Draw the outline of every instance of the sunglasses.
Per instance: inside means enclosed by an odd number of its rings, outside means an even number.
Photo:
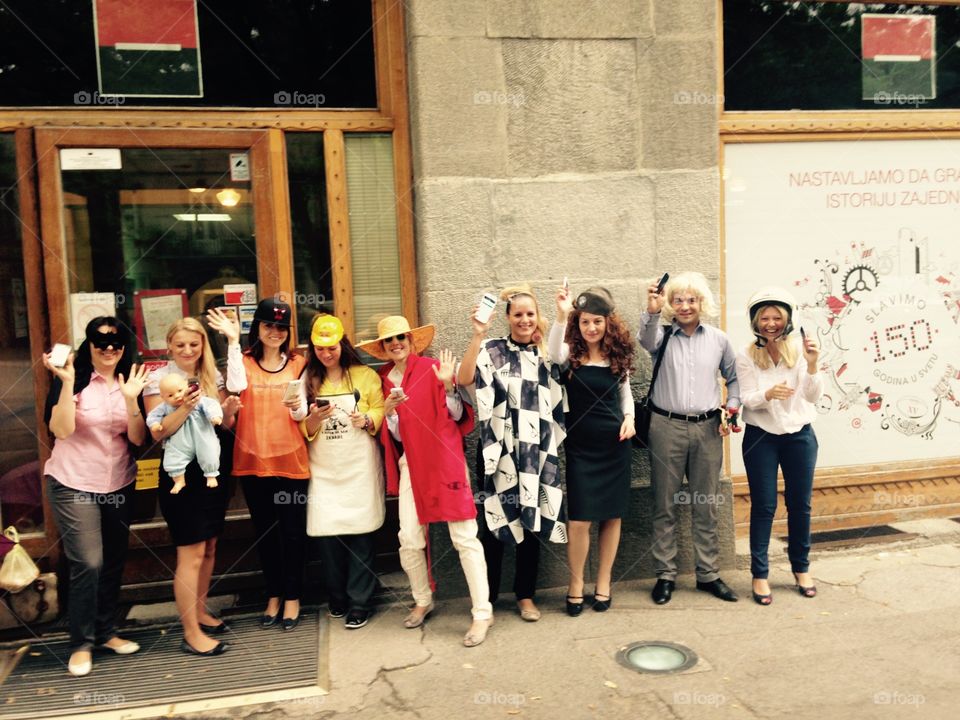
[[[401,333],[394,336],[384,338],[383,341],[385,343],[390,343],[394,341],[402,342],[406,340],[408,336],[406,333]]]

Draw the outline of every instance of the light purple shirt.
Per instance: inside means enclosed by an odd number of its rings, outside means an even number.
[[[740,394],[736,371],[736,355],[726,334],[717,328],[701,323],[689,337],[675,321],[670,327],[672,334],[650,399],[656,407],[670,412],[690,415],[705,413],[720,407],[722,399],[718,376],[722,375],[726,382],[728,397],[725,407],[736,408],[740,406]],[[661,323],[659,313],[653,315],[643,312],[641,316],[641,327],[637,337],[641,346],[650,353],[655,363],[665,328]]]

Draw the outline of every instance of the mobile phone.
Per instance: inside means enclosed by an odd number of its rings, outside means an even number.
[[[401,397],[404,393],[403,388],[399,386],[396,386],[390,389],[390,394],[396,397]]]
[[[287,402],[297,398],[299,395],[302,379],[296,379],[288,382],[283,395],[283,402]]]
[[[568,277],[564,276],[563,280],[562,285],[564,291],[569,291],[569,284]]]
[[[188,391],[191,393],[197,392],[200,388],[200,383],[198,377],[189,377],[188,380]]]
[[[661,294],[663,291],[666,284],[669,279],[669,273],[665,272],[658,282],[657,289],[657,294]]]
[[[55,344],[50,353],[50,363],[55,367],[64,367],[72,350],[71,346],[62,343]]]
[[[488,322],[497,303],[497,296],[491,293],[485,293],[481,299],[475,317],[476,320],[482,323]]]
[[[319,398],[315,398],[315,403],[318,408],[327,407],[330,403],[329,399]]]
[[[800,327],[800,332],[801,338],[805,343],[806,338],[806,334],[803,327],[801,325]]]

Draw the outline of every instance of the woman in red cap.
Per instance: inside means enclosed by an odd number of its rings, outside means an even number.
[[[387,363],[380,369],[385,399],[386,421],[380,435],[385,448],[388,494],[399,495],[400,559],[410,581],[415,605],[404,621],[406,628],[420,627],[433,608],[432,593],[434,584],[430,575],[427,557],[427,524],[446,521],[453,546],[458,552],[471,597],[473,622],[463,640],[466,647],[482,644],[493,621],[483,550],[477,535],[476,510],[463,450],[463,437],[473,429],[473,411],[462,399],[454,382],[455,365],[452,353],[444,350],[438,360],[419,355],[432,341],[434,330],[432,324],[412,329],[404,316],[390,316],[378,322],[378,339],[357,346]]]
[[[308,493],[307,535],[320,538],[322,571],[328,596],[328,614],[335,618],[345,617],[346,629],[357,629],[367,624],[371,611],[370,601],[376,586],[374,542],[374,532],[382,526],[385,514],[383,466],[376,437],[383,419],[383,395],[379,375],[363,363],[344,332],[342,322],[335,316],[324,314],[316,317],[311,328],[311,349],[303,379],[298,407],[290,413],[300,424],[308,442],[311,474]]]
[[[293,630],[298,624],[306,539],[306,481],[310,476],[306,445],[297,423],[291,418],[283,399],[288,383],[299,378],[307,361],[290,348],[291,307],[286,303],[272,298],[261,301],[256,309],[248,338],[248,349],[241,354],[239,342],[240,330],[237,319],[214,307],[208,314],[209,325],[228,339],[227,390],[239,393],[241,408],[237,416],[233,474],[239,477],[258,539],[257,546],[264,574],[268,602],[260,623],[265,629],[279,623],[285,631]],[[300,398],[293,398],[288,406],[295,407]]]

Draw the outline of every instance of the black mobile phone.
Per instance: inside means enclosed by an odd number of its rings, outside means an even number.
[[[806,338],[806,334],[803,327],[801,325],[800,330],[801,340],[805,342]]]
[[[188,380],[188,389],[190,393],[198,392],[200,388],[200,383],[198,377],[189,377]]]
[[[319,398],[315,398],[315,403],[318,408],[327,407],[330,403],[329,399]]]
[[[665,272],[658,282],[657,289],[657,294],[661,294],[666,284],[669,279],[669,273]]]

